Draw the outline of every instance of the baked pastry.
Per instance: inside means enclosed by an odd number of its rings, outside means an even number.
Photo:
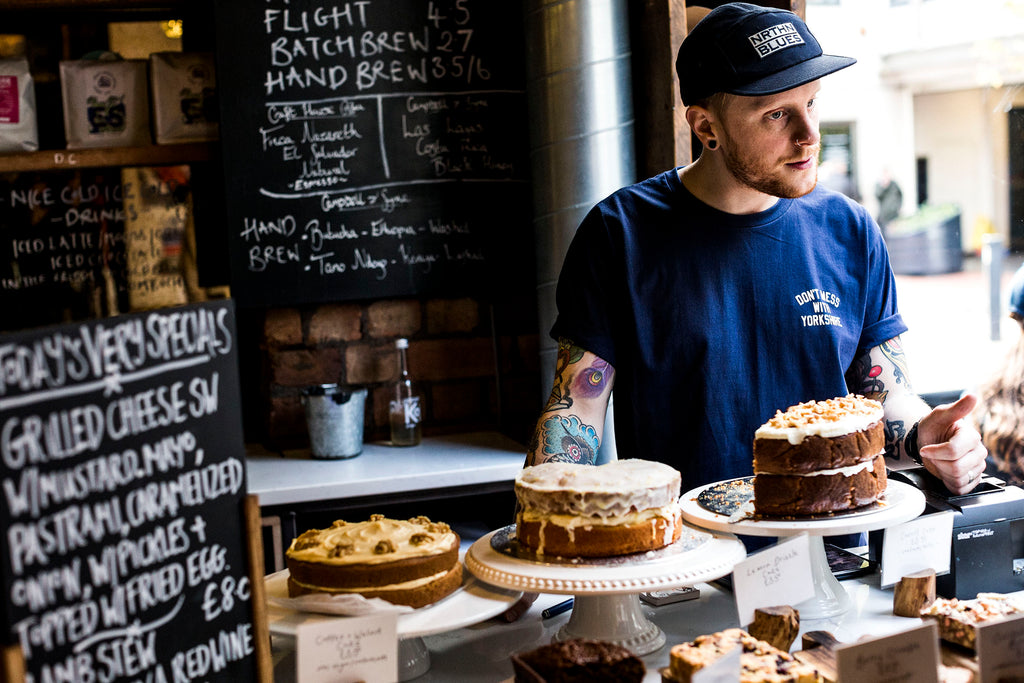
[[[994,593],[979,593],[975,599],[939,598],[921,610],[921,618],[936,620],[940,638],[945,641],[971,649],[976,649],[976,628],[979,624],[1024,612],[1024,598]]]
[[[445,523],[432,521],[422,516],[407,520],[389,519],[382,515],[372,515],[368,521],[349,523],[338,519],[327,530],[310,529],[294,539],[286,553],[286,561],[289,572],[288,589],[291,597],[308,593],[359,594],[367,598],[380,598],[394,604],[421,607],[435,602],[456,590],[462,582],[462,567],[459,557],[459,536]]]
[[[815,668],[796,659],[789,653],[778,649],[764,641],[758,640],[742,629],[731,628],[720,632],[699,636],[691,642],[675,645],[670,650],[669,668],[662,670],[663,680],[675,683],[690,683],[695,672],[707,667],[735,647],[742,647],[740,658],[740,683],[819,683],[823,679]]]
[[[651,550],[666,546],[679,539],[683,524],[679,501],[681,478],[677,470],[661,463],[637,459],[624,459],[597,466],[550,462],[524,468],[516,478],[514,487],[517,500],[516,537],[520,545],[538,554],[568,557],[605,557]]]
[[[876,502],[886,489],[887,481],[884,453],[883,412],[879,402],[855,394],[823,401],[809,401],[778,412],[755,432],[753,448],[754,490],[754,513],[767,516],[802,516],[850,510]]]
[[[514,683],[641,683],[646,673],[646,668],[642,661],[628,649],[616,644],[590,639],[577,638],[545,645],[529,651],[512,655],[511,659],[515,674]]]

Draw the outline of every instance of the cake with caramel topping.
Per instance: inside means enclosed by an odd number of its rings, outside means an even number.
[[[351,523],[340,520],[327,529],[310,529],[294,539],[286,554],[289,596],[311,593],[359,594],[367,598],[380,598],[394,604],[420,607],[433,603],[453,592],[461,585],[462,567],[459,558],[459,536],[445,523],[432,521],[422,516],[407,520],[389,519],[382,515],[372,515],[368,521]]]
[[[526,467],[517,476],[514,487],[517,500],[516,537],[519,544],[537,554],[567,557],[602,557],[627,554],[661,548],[679,540],[683,528],[679,500],[681,479],[678,471],[664,464],[638,459],[624,459],[597,466],[552,462]]]
[[[852,394],[844,397],[802,403],[778,412],[755,432],[753,448],[755,514],[771,516],[802,516],[850,510],[876,502],[886,488],[887,482],[884,456],[883,411],[880,402]]]

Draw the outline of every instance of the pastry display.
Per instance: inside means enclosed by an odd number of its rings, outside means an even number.
[[[735,647],[741,647],[740,662],[740,683],[819,683],[822,679],[815,668],[796,659],[789,653],[778,649],[764,641],[758,640],[742,629],[731,628],[720,632],[699,636],[692,641],[673,646],[670,651],[669,667],[662,670],[662,678],[665,683],[690,683],[696,672],[712,664]]]
[[[920,613],[922,618],[935,620],[938,626],[940,639],[970,649],[975,649],[976,641],[976,627],[983,623],[1024,612],[1024,601],[1021,597],[995,593],[979,593],[975,599],[940,598],[923,608]]]
[[[753,447],[754,489],[754,510],[756,515],[775,516],[803,516],[850,510],[876,502],[886,489],[887,481],[884,455],[883,412],[879,402],[855,394],[822,401],[808,401],[778,412],[755,432]]]
[[[511,659],[515,674],[514,683],[641,683],[646,673],[646,668],[642,661],[628,649],[616,644],[591,639],[575,638],[542,646],[532,650],[512,655]]]
[[[568,557],[607,557],[657,549],[668,545],[679,539],[683,526],[679,500],[681,480],[678,470],[663,464],[639,459],[624,459],[597,466],[550,462],[524,468],[517,476],[514,487],[517,500],[516,536],[520,545],[538,554]]]
[[[455,591],[462,583],[462,567],[459,557],[459,536],[445,523],[432,521],[423,516],[405,520],[388,519],[382,515],[372,515],[368,521],[352,523],[340,520],[327,529],[311,529],[294,539],[286,553],[289,595],[293,597],[307,593],[358,594],[368,598],[380,598],[394,604],[421,607],[435,602]]]

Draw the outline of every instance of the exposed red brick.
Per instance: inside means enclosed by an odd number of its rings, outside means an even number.
[[[478,302],[470,297],[460,299],[436,299],[428,301],[426,306],[427,316],[427,333],[432,334],[457,333],[466,333],[474,331],[480,323],[480,306]]]
[[[342,364],[340,350],[336,348],[323,348],[321,349],[308,349],[273,351],[269,352],[270,380],[273,384],[296,387],[310,385],[339,382],[342,378]]]
[[[408,353],[409,369],[414,379],[423,380],[457,379],[464,378],[494,376],[495,366],[491,337],[476,337],[465,339],[431,340],[411,341]]]
[[[362,307],[356,304],[334,304],[318,307],[310,319],[308,335],[308,344],[317,345],[354,341],[360,339],[361,335]]]
[[[397,377],[398,369],[397,351],[392,344],[356,343],[347,346],[345,350],[345,365],[347,382],[353,384],[368,384],[393,381]]]
[[[422,318],[420,300],[403,299],[401,300],[384,300],[373,303],[367,309],[367,334],[373,338],[408,337],[419,331],[422,325]]]
[[[264,340],[268,346],[273,347],[302,344],[302,328],[301,317],[297,309],[289,308],[279,308],[277,309],[269,309],[266,313],[264,319]]]

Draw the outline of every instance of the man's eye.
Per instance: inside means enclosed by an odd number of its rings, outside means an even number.
[[[774,120],[780,120],[785,114],[781,111],[774,111],[776,112],[771,112],[768,116],[769,119]]]

